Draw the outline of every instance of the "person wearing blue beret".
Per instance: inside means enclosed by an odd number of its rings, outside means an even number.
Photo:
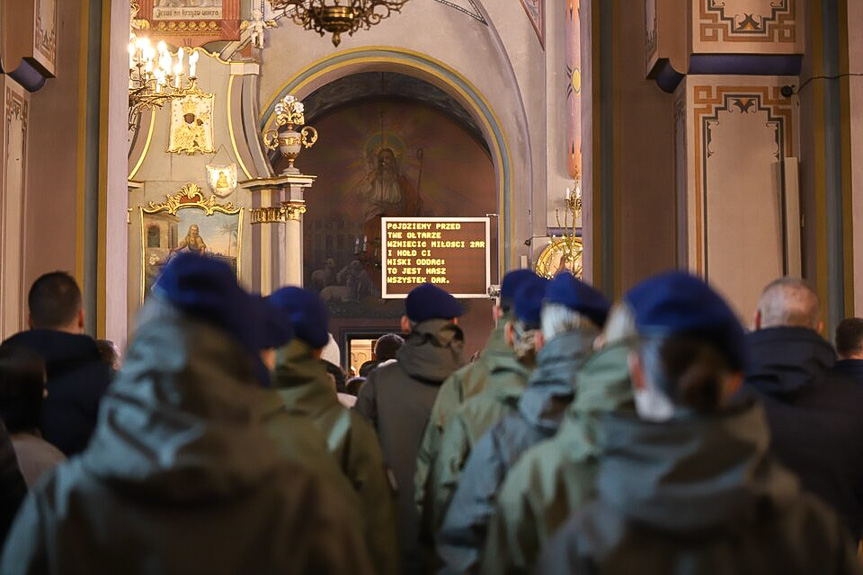
[[[567,408],[577,394],[577,372],[593,352],[595,342],[609,313],[610,303],[600,292],[564,271],[546,284],[543,298],[516,299],[516,315],[538,317],[540,329],[536,335],[537,365],[518,401],[517,411],[499,421],[484,434],[472,449],[438,537],[438,554],[445,563],[447,572],[458,573],[470,572],[478,566],[485,543],[485,537],[498,490],[509,470],[528,448],[556,434]],[[489,554],[506,553],[506,549],[490,548]],[[519,306],[530,308],[520,313]]]
[[[452,415],[460,405],[486,388],[491,372],[499,362],[511,361],[514,351],[506,342],[506,326],[513,317],[513,304],[515,292],[524,283],[537,277],[533,271],[526,269],[516,269],[505,274],[501,283],[499,298],[492,308],[493,329],[478,359],[455,371],[441,386],[424,432],[417,460],[417,469],[414,479],[414,500],[421,517],[421,537],[429,552],[433,552],[432,501],[433,488],[429,483],[429,472],[438,456],[444,427]]]
[[[407,334],[404,344],[397,353],[395,362],[378,368],[371,373],[359,393],[354,409],[371,421],[378,434],[384,455],[391,468],[398,486],[398,500],[402,554],[401,572],[407,573],[422,572],[424,562],[418,546],[418,515],[413,503],[411,486],[416,469],[417,453],[423,432],[440,386],[463,362],[464,335],[457,323],[463,311],[458,301],[444,290],[432,284],[424,284],[412,289],[405,301],[405,314],[402,318],[402,329]]]
[[[272,310],[261,297],[242,291],[230,266],[208,257],[188,253],[178,255],[165,267],[141,313],[124,364],[104,398],[91,442],[82,454],[61,465],[30,492],[19,513],[0,561],[2,574],[45,572],[142,573],[265,573],[288,572],[373,573],[354,504],[318,475],[290,460],[271,434],[270,423],[286,410],[276,392],[262,386],[270,384],[258,352],[286,343],[292,334],[290,321]]]
[[[437,534],[461,478],[461,471],[476,442],[491,426],[516,410],[519,398],[525,387],[535,364],[537,347],[540,337],[540,316],[547,280],[531,274],[516,290],[513,300],[513,317],[505,325],[505,340],[514,353],[506,358],[501,357],[494,364],[485,390],[469,399],[456,409],[444,428],[439,455],[430,471],[430,486],[432,493],[430,510],[433,533]]]
[[[329,341],[327,308],[315,293],[296,286],[286,286],[277,290],[267,298],[269,303],[289,319],[296,335],[289,343],[277,350],[273,379],[276,387],[291,412],[310,418],[326,438],[328,448],[359,497],[369,550],[376,572],[382,574],[398,573],[399,562],[396,520],[395,492],[388,479],[388,472],[375,431],[364,417],[342,406],[337,397],[335,387],[320,358],[323,349]]]
[[[590,564],[591,571],[607,573],[636,571],[645,574],[719,571],[730,573],[859,573],[855,550],[841,521],[819,500],[801,491],[797,477],[779,464],[769,448],[769,432],[762,404],[734,394],[741,385],[747,353],[743,328],[727,303],[701,279],[682,272],[670,272],[644,281],[625,294],[624,303],[632,319],[633,337],[637,343],[628,360],[638,413],[615,412],[603,418],[598,438],[601,450],[594,502],[581,507],[548,542],[537,564],[536,573],[573,573]]]

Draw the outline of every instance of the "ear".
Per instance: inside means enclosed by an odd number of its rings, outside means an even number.
[[[761,329],[762,319],[761,311],[757,309],[754,314],[753,321],[753,331],[757,331]]]
[[[633,386],[637,390],[643,390],[647,387],[645,374],[643,364],[637,352],[631,352],[628,357],[628,364]]]
[[[541,329],[537,329],[535,337],[535,351],[538,352],[543,348],[545,344],[545,340],[543,335]]]
[[[824,322],[820,319],[817,325],[816,330],[819,334],[823,334],[824,332]]]
[[[723,401],[724,401],[733,396],[739,391],[743,383],[744,377],[742,372],[735,372],[725,380],[723,387]]]
[[[404,314],[401,318],[401,329],[403,333],[408,333],[411,331],[410,322],[409,318],[405,315]]]
[[[30,330],[34,329],[34,327],[32,317],[29,313],[27,317],[27,323]]]
[[[507,322],[505,326],[505,339],[508,347],[513,348],[514,346],[515,335],[514,328],[512,322]]]
[[[271,348],[260,351],[260,355],[262,362],[266,367],[268,371],[273,372],[276,366],[276,350]]]
[[[83,308],[79,310],[77,320],[77,326],[81,331],[83,334],[85,323],[85,317]]]
[[[454,325],[458,325],[459,321],[459,318],[452,318],[452,320],[451,320]]]

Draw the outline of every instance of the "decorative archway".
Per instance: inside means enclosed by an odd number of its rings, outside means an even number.
[[[267,101],[259,118],[260,130],[273,123],[275,116],[274,108],[276,102],[289,93],[301,99],[322,86],[342,77],[362,71],[390,71],[420,78],[440,88],[458,100],[479,124],[491,152],[497,180],[499,249],[498,264],[501,272],[513,266],[515,238],[512,217],[514,204],[512,155],[498,117],[485,97],[472,83],[454,69],[440,61],[422,53],[394,47],[366,47],[337,53],[314,62],[291,77]]]

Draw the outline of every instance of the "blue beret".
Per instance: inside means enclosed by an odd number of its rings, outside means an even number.
[[[514,297],[514,316],[533,330],[540,327],[541,310],[548,280],[535,275],[523,282],[516,291]]]
[[[175,256],[164,268],[154,287],[155,294],[176,308],[197,319],[215,325],[233,335],[247,350],[256,354],[259,350],[282,345],[291,339],[293,332],[289,319],[282,314],[275,313],[262,297],[245,292],[239,285],[235,274],[228,265],[210,257],[187,253],[182,253]]]
[[[444,290],[430,283],[425,283],[413,289],[408,295],[405,302],[406,315],[412,321],[417,323],[432,319],[449,319],[460,317],[463,313],[462,307],[456,299]]]
[[[605,296],[591,286],[579,280],[568,272],[562,272],[549,282],[546,289],[545,298],[547,303],[553,303],[562,305],[588,318],[599,327],[603,327],[609,313],[611,305]]]
[[[504,307],[511,307],[517,290],[525,281],[529,281],[537,275],[529,269],[518,269],[509,272],[505,275],[501,283],[500,293],[501,305]]]
[[[320,349],[326,346],[329,340],[328,327],[328,311],[325,305],[315,293],[299,287],[290,286],[281,288],[269,296],[268,300],[271,305],[288,314],[297,338],[301,339],[314,349]]]
[[[746,358],[744,331],[736,315],[724,300],[702,279],[684,272],[668,272],[643,281],[628,292],[624,299],[634,313],[635,324],[640,335],[668,336],[678,334],[690,334],[700,336],[714,343],[724,354],[734,369],[743,369]]]

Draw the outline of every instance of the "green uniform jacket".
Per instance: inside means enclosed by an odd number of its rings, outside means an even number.
[[[386,467],[375,431],[362,416],[343,407],[340,403],[326,371],[314,356],[309,346],[297,339],[277,352],[277,362],[274,380],[281,396],[291,412],[309,418],[325,436],[328,448],[359,497],[369,549],[377,574],[397,573],[399,564],[395,493],[389,481]]]
[[[486,389],[481,393],[469,399],[455,411],[444,429],[440,451],[430,471],[429,486],[432,504],[424,510],[423,522],[430,527],[430,533],[437,533],[444,519],[448,507],[457,487],[463,468],[474,445],[490,427],[518,409],[518,401],[527,384],[532,369],[522,363],[513,355],[493,355],[487,358],[490,373]]]
[[[599,416],[604,412],[632,406],[631,385],[627,361],[630,349],[624,345],[614,345],[603,349],[586,362],[577,375],[578,391],[575,401],[571,404],[557,434],[525,452],[507,475],[498,493],[495,513],[491,519],[485,549],[482,555],[481,572],[490,574],[530,572],[541,547],[574,510],[593,498],[599,451],[596,440]]]
[[[480,393],[486,388],[490,371],[490,360],[495,357],[514,357],[512,350],[507,345],[505,339],[505,319],[501,319],[491,334],[485,348],[477,360],[458,369],[442,384],[437,396],[427,425],[424,431],[417,459],[417,466],[414,478],[414,498],[418,512],[422,517],[424,508],[431,505],[432,494],[428,487],[429,471],[438,455],[444,428],[452,414],[468,399]],[[430,541],[429,525],[424,525],[422,535],[425,540]]]
[[[753,401],[705,417],[680,409],[671,420],[661,423],[646,422],[631,414],[607,414],[602,420],[602,460],[597,481],[597,499],[573,515],[549,541],[537,562],[536,573],[560,575],[614,573],[701,575],[723,574],[798,575],[821,573],[841,575],[861,572],[844,524],[822,502],[800,489],[797,478],[769,453],[769,432],[762,407]]]
[[[28,496],[14,524],[0,563],[0,572],[11,575],[30,573],[218,574],[259,573],[373,573],[358,518],[350,504],[318,478],[286,460],[267,428],[267,419],[273,420],[272,393],[256,386],[251,359],[226,333],[208,325],[178,318],[147,322],[139,329],[127,355],[127,361],[103,400],[96,430],[87,449],[42,480]]]

